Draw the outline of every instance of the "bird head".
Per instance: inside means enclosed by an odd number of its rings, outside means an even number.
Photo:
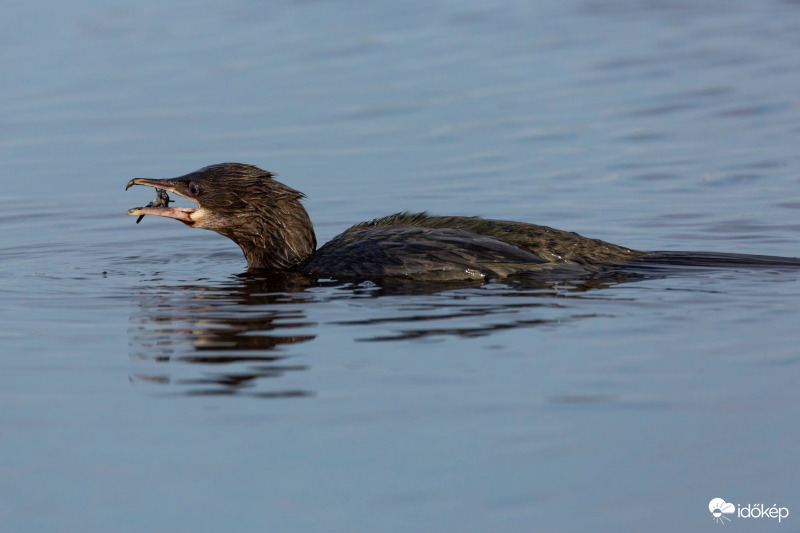
[[[300,264],[314,252],[316,245],[312,222],[300,201],[305,195],[274,179],[273,174],[255,166],[237,163],[223,163],[205,167],[189,174],[169,179],[136,178],[129,181],[126,188],[136,185],[155,187],[185,198],[195,203],[197,207],[139,207],[128,210],[127,215],[155,215],[178,220],[189,226],[212,230],[231,239],[242,248],[250,269],[288,270]]]

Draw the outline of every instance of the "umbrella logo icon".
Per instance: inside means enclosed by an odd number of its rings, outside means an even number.
[[[735,508],[734,504],[725,502],[722,498],[714,498],[709,503],[709,511],[711,512],[714,521],[723,524],[727,521],[730,522],[730,518],[724,515],[735,513]]]

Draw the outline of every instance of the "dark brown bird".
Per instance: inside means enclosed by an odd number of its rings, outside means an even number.
[[[178,220],[189,226],[212,230],[233,240],[243,250],[249,269],[279,272],[296,272],[319,277],[339,279],[365,279],[404,278],[422,281],[462,281],[501,278],[516,274],[561,272],[592,273],[622,265],[646,262],[658,265],[718,266],[722,263],[756,266],[769,266],[779,259],[782,266],[800,267],[800,261],[786,258],[689,252],[642,252],[565,231],[527,223],[456,216],[433,216],[403,212],[355,225],[316,250],[316,239],[311,221],[300,201],[305,195],[274,179],[273,174],[255,166],[236,163],[223,163],[206,167],[186,175],[170,179],[134,178],[126,186],[143,185],[158,188],[186,198],[197,204],[196,208],[149,206],[130,209],[128,215],[156,215]]]

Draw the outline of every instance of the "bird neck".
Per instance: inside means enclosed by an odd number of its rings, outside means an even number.
[[[312,255],[316,248],[316,240],[312,223],[308,214],[298,199],[289,199],[285,198],[278,201],[267,210],[263,211],[257,210],[249,215],[254,217],[246,227],[237,228],[226,235],[237,243],[243,251],[250,270],[288,271],[296,268]]]

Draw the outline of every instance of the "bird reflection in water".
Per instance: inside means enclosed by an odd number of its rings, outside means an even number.
[[[282,347],[311,341],[317,335],[298,332],[316,326],[307,319],[301,308],[312,297],[290,276],[272,277],[268,279],[246,276],[226,284],[159,286],[156,281],[137,295],[139,309],[131,318],[131,358],[158,363],[179,362],[202,366],[202,376],[196,376],[197,367],[169,366],[169,372],[141,372],[131,376],[131,381],[140,384],[177,385],[182,388],[178,393],[192,395],[246,395],[268,398],[291,398],[313,396],[313,391],[294,388],[269,387],[275,380],[268,380],[308,369],[307,365],[292,362],[293,356],[283,353]]]
[[[151,365],[130,378],[138,384],[171,385],[170,394],[207,395],[246,395],[265,398],[293,398],[314,396],[314,390],[285,384],[297,382],[297,377],[310,368],[293,347],[315,339],[321,327],[353,329],[352,341],[373,342],[396,341],[406,342],[445,337],[476,338],[514,329],[555,327],[599,317],[613,317],[615,306],[610,303],[621,298],[619,290],[606,290],[623,284],[673,275],[706,276],[716,271],[717,267],[665,265],[649,265],[629,270],[576,276],[566,272],[561,279],[522,276],[505,278],[502,283],[444,283],[436,284],[385,280],[383,284],[344,284],[311,281],[299,274],[262,277],[247,273],[225,282],[166,285],[154,280],[137,295],[139,307],[131,319],[131,357]],[[315,316],[327,316],[322,325],[307,317],[313,309]],[[347,300],[349,312],[343,317],[341,303],[334,300]],[[687,290],[702,290],[702,285],[695,285]],[[162,366],[176,361],[187,364]],[[748,270],[757,266],[746,264]]]
[[[325,325],[332,327],[368,326],[367,330],[375,333],[359,341],[405,341],[438,336],[479,337],[503,330],[561,324],[570,319],[582,319],[592,315],[570,308],[566,317],[557,299],[574,298],[587,291],[611,286],[621,280],[590,278],[558,282],[521,278],[492,288],[479,284],[426,284],[394,282],[381,285],[311,283],[299,275],[261,277],[244,274],[223,283],[166,285],[154,280],[137,295],[138,309],[131,319],[131,358],[150,366],[130,377],[134,383],[171,387],[166,394],[207,395],[244,395],[266,398],[292,398],[313,396],[315,392],[302,388],[281,386],[287,381],[295,381],[296,374],[309,369],[289,347],[316,339],[319,325],[307,317],[308,306],[338,299],[357,300],[382,298],[377,313],[372,306],[355,306],[353,316],[336,318]]]
[[[600,313],[565,304],[567,300],[581,299],[586,292],[609,288],[620,283],[642,280],[638,274],[613,273],[613,275],[593,274],[555,280],[533,276],[521,275],[505,278],[504,283],[488,284],[458,284],[456,289],[453,284],[424,284],[396,281],[371,290],[371,296],[415,296],[428,298],[407,299],[404,304],[394,306],[388,314],[372,314],[365,318],[345,318],[331,323],[340,326],[375,326],[375,334],[358,340],[363,341],[407,341],[443,337],[477,338],[508,330],[551,326],[558,327],[572,321],[600,316]]]

